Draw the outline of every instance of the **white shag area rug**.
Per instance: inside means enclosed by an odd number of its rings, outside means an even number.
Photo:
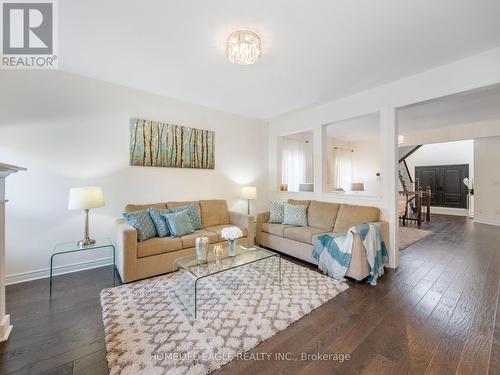
[[[207,374],[219,368],[277,333],[348,288],[346,284],[285,260],[281,260],[282,284],[276,283],[257,267],[267,266],[261,262],[228,271],[203,279],[199,287],[198,319],[193,320],[172,292],[184,284],[185,276],[178,272],[112,288],[104,289],[101,293],[101,298],[108,366],[112,375],[117,374]],[[265,261],[269,267],[277,267],[278,262],[271,259]]]

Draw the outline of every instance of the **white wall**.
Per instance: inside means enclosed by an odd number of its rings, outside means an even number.
[[[380,158],[381,158],[379,141],[378,137],[373,139],[354,142],[350,143],[354,150],[353,157],[353,182],[364,182],[365,194],[376,196],[380,196],[380,187],[376,175],[376,174],[381,172]]]
[[[400,146],[420,145],[441,142],[441,143],[462,140],[474,139],[495,136],[500,136],[500,120],[493,120],[491,121],[479,122],[461,125],[436,128],[410,132],[400,131],[400,134],[404,135],[404,141]]]
[[[362,194],[373,196],[380,196],[380,188],[375,174],[380,172],[380,156],[379,139],[377,138],[371,140],[367,140],[351,142],[345,142],[332,137],[327,137],[327,146],[325,150],[325,156],[327,163],[326,174],[325,191],[333,191],[335,156],[334,147],[340,147],[346,149],[350,149],[354,150],[351,157],[352,169],[352,181],[364,183],[365,190]]]
[[[260,208],[266,200],[267,162],[267,124],[262,122],[110,84],[57,71],[1,71],[0,114],[0,161],[27,167],[29,171],[15,174],[9,178],[6,192],[10,201],[7,207],[7,281],[45,276],[54,243],[81,239],[83,227],[83,215],[79,212],[66,210],[69,187],[91,185],[103,186],[107,207],[91,211],[91,230],[95,237],[111,237],[115,218],[120,216],[125,204],[213,198],[227,199],[232,210],[246,211],[246,202],[238,199],[241,185],[257,184]],[[129,117],[138,117],[216,131],[216,170],[134,167],[128,166],[129,146]],[[97,265],[109,262],[109,252],[84,256],[76,255],[61,257],[57,264],[64,265],[107,258],[87,265]],[[74,267],[61,268],[68,271]]]
[[[382,208],[382,218],[390,222],[390,267],[397,267],[399,263],[398,239],[397,196],[398,185],[397,170],[397,108],[493,84],[500,82],[500,47],[418,74],[347,97],[333,100],[308,108],[287,113],[270,120],[269,135],[269,189],[273,199],[286,199],[289,195],[277,191],[277,152],[279,136],[312,128],[314,132],[314,150],[315,170],[323,173],[315,173],[315,192],[311,194],[303,194],[302,197],[306,197],[339,202],[347,202],[357,204],[368,204]],[[343,196],[322,192],[325,160],[323,160],[322,150],[327,141],[321,127],[327,124],[368,114],[375,112],[380,113],[381,187],[382,195],[379,199],[369,200],[362,197]],[[294,193],[294,198],[300,195]]]
[[[415,177],[415,166],[432,166],[456,164],[469,164],[469,176],[474,176],[474,141],[472,140],[467,140],[451,142],[425,144],[406,159],[407,165],[413,180]]]
[[[488,137],[474,140],[474,158],[475,162],[474,179],[475,184],[474,205],[475,206],[474,213],[475,221],[489,224],[500,225],[500,137]]]

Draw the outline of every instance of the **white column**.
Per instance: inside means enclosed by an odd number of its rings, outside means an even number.
[[[10,315],[6,314],[5,297],[5,205],[7,202],[5,196],[5,180],[7,176],[21,170],[26,170],[23,168],[0,163],[0,341],[6,341],[8,338],[13,327],[10,323]]]
[[[383,205],[387,211],[387,215],[383,219],[389,222],[390,231],[389,248],[389,267],[396,268],[399,266],[399,229],[398,206],[398,157],[399,153],[398,146],[398,129],[396,115],[396,108],[389,106],[381,109],[380,116],[380,125],[381,135],[380,139],[381,153],[381,185],[383,197]]]
[[[323,164],[326,164],[326,160],[323,160],[323,145],[325,138],[323,132],[323,126],[314,129],[313,142],[313,161],[314,171],[313,169],[314,177],[314,193],[317,198],[323,191],[323,181],[325,169]]]
[[[0,341],[6,341],[12,329],[12,325],[10,323],[10,316],[6,315],[5,302],[5,202],[6,204],[5,193],[5,173],[0,172]]]

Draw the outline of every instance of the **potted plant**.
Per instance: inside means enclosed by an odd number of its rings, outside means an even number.
[[[227,240],[229,244],[228,249],[228,256],[233,257],[236,255],[236,243],[237,239],[242,237],[244,235],[243,234],[240,228],[236,227],[227,227],[222,229],[221,233],[221,237]]]
[[[464,178],[463,182],[466,186],[468,189],[468,194],[473,195],[474,195],[474,183],[473,178],[470,178],[470,180],[468,177]]]

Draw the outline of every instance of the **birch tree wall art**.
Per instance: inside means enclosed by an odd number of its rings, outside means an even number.
[[[215,132],[187,127],[134,118],[130,119],[130,165],[139,166],[214,169],[215,167],[214,151],[215,141]]]

